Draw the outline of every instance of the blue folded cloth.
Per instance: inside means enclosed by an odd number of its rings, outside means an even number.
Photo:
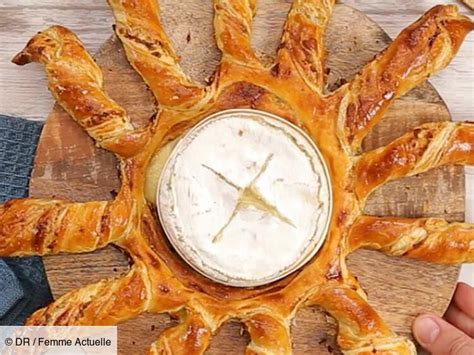
[[[0,318],[5,317],[8,312],[22,299],[24,295],[23,290],[20,284],[18,279],[12,270],[4,260],[0,260],[0,292],[1,290],[0,299]]]
[[[37,309],[43,307],[52,301],[52,298],[41,258],[37,257],[30,257],[26,258],[0,258],[0,325],[22,325],[27,317]],[[8,116],[0,115],[0,204],[12,198],[27,197],[29,179],[37,144],[42,128],[42,123]]]

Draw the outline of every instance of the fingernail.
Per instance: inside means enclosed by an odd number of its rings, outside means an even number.
[[[433,344],[440,333],[440,328],[436,321],[431,317],[427,316],[423,316],[417,318],[414,323],[414,330],[416,337],[420,343],[425,344]]]

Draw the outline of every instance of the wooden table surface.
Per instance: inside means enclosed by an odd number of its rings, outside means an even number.
[[[33,65],[18,67],[10,63],[10,59],[23,47],[32,35],[50,25],[57,24],[65,25],[78,34],[88,50],[92,53],[96,52],[100,46],[112,33],[112,15],[105,0],[2,0],[0,4],[0,112],[18,116],[33,120],[44,120],[52,106],[53,100],[48,92],[44,75],[39,65]],[[430,80],[445,100],[454,120],[474,120],[474,34],[470,34],[456,57],[447,69]],[[405,27],[415,20],[431,7],[443,1],[440,0],[343,0],[341,2],[363,11],[382,26],[390,36],[394,37]],[[474,222],[474,168],[467,168],[466,201],[466,220]],[[461,279],[474,285],[474,265],[463,269]],[[462,13],[473,17],[474,13],[458,1],[444,1],[444,3],[453,3],[458,4]]]

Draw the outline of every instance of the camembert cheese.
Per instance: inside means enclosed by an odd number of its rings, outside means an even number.
[[[325,165],[317,148],[302,131],[280,118],[263,112],[251,110],[231,110],[218,113],[208,118],[185,134],[173,149],[162,171],[157,194],[157,205],[162,225],[172,244],[180,255],[196,270],[215,281],[235,286],[256,286],[274,281],[294,271],[314,255],[324,240],[328,226],[331,207],[331,195],[329,179]]]

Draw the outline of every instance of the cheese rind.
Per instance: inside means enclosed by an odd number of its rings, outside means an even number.
[[[304,133],[280,118],[262,112],[250,110],[234,110],[222,112],[212,116],[188,132],[175,147],[163,170],[158,190],[157,202],[159,213],[165,232],[180,255],[199,272],[216,281],[235,286],[254,286],[271,282],[288,274],[301,265],[316,252],[326,234],[331,208],[331,195],[329,179],[324,163],[316,147]]]

